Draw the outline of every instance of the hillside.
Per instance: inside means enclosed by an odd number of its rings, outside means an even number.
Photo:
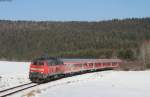
[[[37,21],[18,21],[0,20],[0,58],[3,59],[29,60],[39,55],[47,54],[48,55],[61,57],[65,57],[92,58],[112,58],[116,57],[126,59],[138,59],[140,55],[139,51],[140,51],[141,44],[146,40],[150,40],[150,18],[133,18],[129,19],[125,19],[121,20],[116,19],[112,20],[95,22],[85,22],[75,21],[65,22],[43,21],[35,22]]]

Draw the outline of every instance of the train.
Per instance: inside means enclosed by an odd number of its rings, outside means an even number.
[[[99,70],[110,69],[114,69],[119,67],[122,61],[119,59],[87,59],[73,60],[67,61],[69,60],[63,60],[59,58],[51,57],[41,57],[33,60],[30,65],[29,76],[29,80],[30,78],[31,82],[38,83],[48,82],[49,81],[60,78],[77,74],[83,74],[81,73],[91,72]]]

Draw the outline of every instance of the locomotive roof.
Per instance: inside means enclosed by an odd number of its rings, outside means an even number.
[[[50,60],[58,60],[58,58],[54,57],[47,57],[43,56],[45,57],[41,56],[43,57],[39,57],[33,60],[33,61],[37,61]]]

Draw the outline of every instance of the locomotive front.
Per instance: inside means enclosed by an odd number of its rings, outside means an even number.
[[[45,60],[41,58],[37,59],[36,59],[31,62],[30,67],[29,79],[33,82],[38,82],[47,78],[47,65]]]
[[[60,76],[62,76],[64,69],[63,70],[64,64],[63,66],[63,61],[59,60],[61,59],[50,57],[40,57],[42,58],[38,58],[32,61],[30,65],[29,79],[33,82],[37,83],[50,81],[51,80],[57,77],[58,78]]]

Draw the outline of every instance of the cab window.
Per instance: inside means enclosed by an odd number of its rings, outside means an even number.
[[[35,65],[44,65],[44,62],[42,61],[33,61],[32,64]]]
[[[57,64],[56,63],[54,60],[48,60],[48,64],[49,66],[53,66]]]

